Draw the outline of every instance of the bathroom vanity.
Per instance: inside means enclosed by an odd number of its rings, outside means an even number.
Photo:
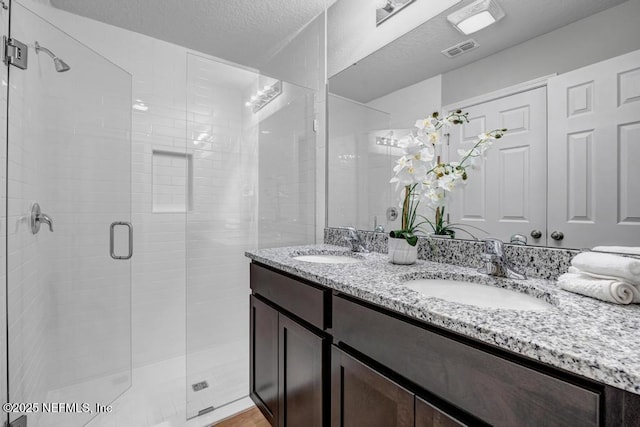
[[[550,282],[538,279],[518,281],[483,276],[473,269],[424,261],[408,267],[390,265],[383,253],[355,254],[336,246],[318,245],[302,247],[257,250],[246,254],[251,258],[251,397],[272,425],[357,426],[451,426],[474,425],[519,426],[640,426],[640,342],[638,334],[639,307],[619,307],[560,291]],[[523,292],[551,304],[548,310],[521,311],[475,307],[426,297],[402,285],[408,280],[422,277],[456,279]],[[297,255],[336,254],[355,258],[358,262],[343,264],[315,263],[296,259]]]

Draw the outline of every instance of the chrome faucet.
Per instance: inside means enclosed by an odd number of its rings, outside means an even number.
[[[353,227],[339,227],[342,229],[347,231],[347,235],[343,238],[350,244],[352,252],[358,252],[367,253],[369,252],[364,243],[358,234],[356,229]]]
[[[520,272],[507,258],[506,254],[504,252],[504,245],[501,240],[493,238],[484,239],[484,252],[482,256],[483,266],[478,271],[492,276],[505,277],[513,279],[518,279],[522,280],[526,279],[526,275],[524,272]]]

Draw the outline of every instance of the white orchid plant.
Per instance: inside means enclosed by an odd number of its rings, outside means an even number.
[[[447,194],[464,185],[468,178],[467,168],[473,168],[477,160],[483,156],[494,140],[502,138],[507,129],[498,129],[478,135],[476,143],[469,150],[459,149],[460,160],[455,162],[442,162],[439,148],[442,144],[443,131],[452,126],[468,123],[468,113],[457,110],[444,117],[435,112],[430,116],[417,121],[410,134],[400,140],[398,146],[403,150],[403,154],[397,161],[393,170],[395,174],[390,183],[396,183],[396,190],[401,189],[402,205],[401,229],[390,233],[390,237],[406,239],[410,245],[415,246],[418,239],[416,233],[422,230],[423,225],[429,225],[434,234],[453,235],[456,230],[466,231],[444,219],[444,201]],[[422,201],[435,210],[435,219],[431,220],[418,214],[418,207]]]

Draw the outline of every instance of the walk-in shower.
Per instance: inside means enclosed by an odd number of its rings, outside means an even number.
[[[261,247],[313,243],[316,235],[316,142],[319,137],[316,114],[324,111],[321,89],[284,74],[297,69],[293,60],[285,71],[273,65],[273,76],[172,44],[60,11],[41,0],[12,0],[10,10],[0,8],[0,31],[28,50],[30,65],[3,67],[1,76],[5,118],[0,119],[0,179],[2,237],[0,280],[6,275],[6,292],[0,292],[0,339],[7,347],[0,358],[0,394],[13,402],[88,403],[91,410],[65,413],[9,413],[10,423],[26,415],[29,426],[102,427],[178,427],[208,424],[249,406],[249,273],[245,250]],[[259,91],[277,84],[281,94],[258,110],[244,104]],[[127,260],[131,247],[130,229],[135,233],[133,258]],[[34,234],[32,225],[41,225],[40,233]]]

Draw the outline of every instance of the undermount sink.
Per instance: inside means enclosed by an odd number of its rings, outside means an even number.
[[[332,264],[349,264],[358,263],[362,261],[362,260],[354,257],[341,255],[319,254],[309,255],[296,256],[292,258],[296,260],[313,263]]]
[[[553,307],[551,304],[526,294],[517,291],[486,285],[456,280],[436,279],[419,279],[405,282],[402,284],[410,289],[430,297],[435,297],[448,301],[463,304],[471,305],[484,308],[543,311]]]

